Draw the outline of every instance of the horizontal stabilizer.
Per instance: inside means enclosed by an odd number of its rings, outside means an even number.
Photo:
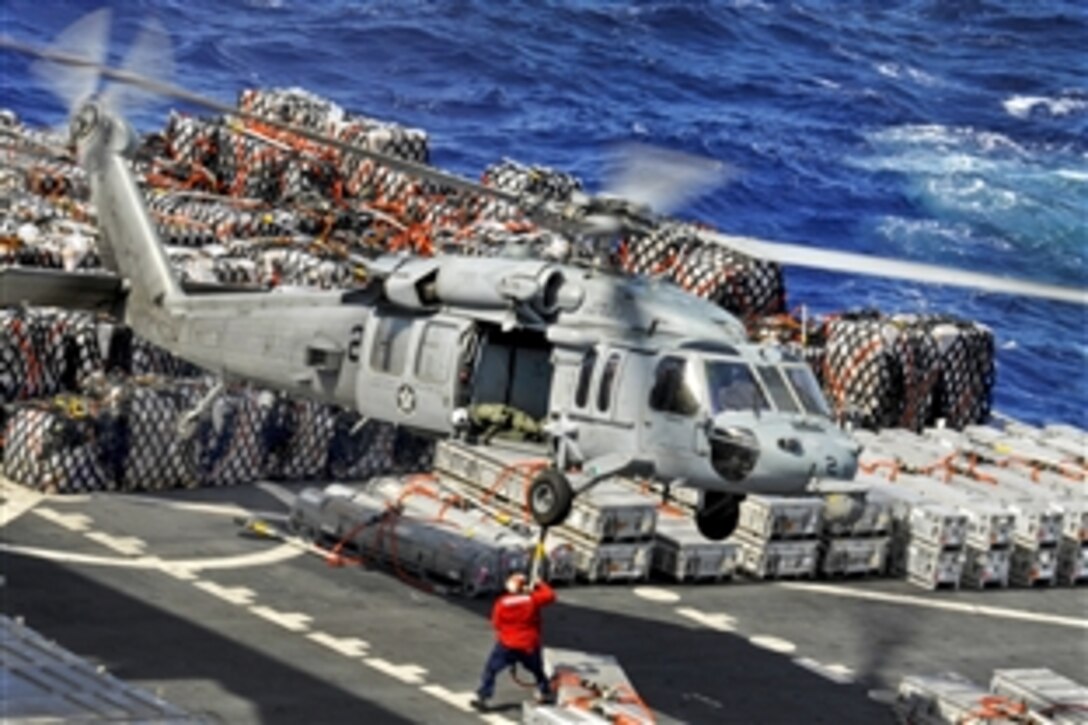
[[[126,297],[120,277],[106,273],[77,273],[60,270],[13,267],[0,268],[0,306],[7,307],[24,304],[39,307],[56,307],[94,311],[117,312]],[[187,294],[205,294],[251,292],[265,292],[265,288],[242,285],[225,285],[195,282],[184,282],[181,286]]]

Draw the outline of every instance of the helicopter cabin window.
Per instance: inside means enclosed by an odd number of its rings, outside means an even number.
[[[598,411],[603,412],[607,411],[610,406],[612,394],[612,389],[616,376],[620,361],[620,357],[619,353],[612,353],[609,357],[603,370],[598,391],[597,404]]]
[[[714,413],[730,411],[756,411],[769,410],[770,406],[763,392],[747,364],[733,361],[719,360],[706,362],[706,369],[712,408]]]
[[[812,414],[832,417],[829,409],[825,398],[811,368],[807,365],[791,366],[784,368],[787,376],[807,412]]]
[[[459,335],[456,326],[442,323],[429,323],[422,334],[416,365],[415,375],[421,382],[444,383],[449,379],[451,361],[460,349]]]
[[[370,358],[371,368],[376,371],[396,375],[403,374],[408,356],[413,320],[409,318],[397,317],[384,317],[380,321],[376,330]]]
[[[649,405],[652,410],[692,417],[699,409],[698,398],[691,384],[685,359],[677,357],[666,357],[659,362],[655,372],[654,384],[650,394]]]
[[[768,391],[778,411],[794,413],[801,411],[779,369],[770,365],[758,367],[759,377]]]
[[[597,356],[595,349],[585,352],[581,365],[575,397],[575,403],[577,407],[582,408],[588,406],[588,401],[593,371],[596,364]]]

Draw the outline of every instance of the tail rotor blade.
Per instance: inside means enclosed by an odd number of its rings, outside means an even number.
[[[56,63],[44,58],[31,65],[31,71],[42,84],[53,92],[69,112],[73,111],[79,103],[91,97],[97,89],[100,75],[96,67],[106,60],[111,10],[104,8],[84,16],[64,30],[56,39],[49,50],[61,54],[80,57],[87,61],[87,65],[79,66]]]

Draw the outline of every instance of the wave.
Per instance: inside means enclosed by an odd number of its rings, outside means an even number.
[[[1039,112],[1044,112],[1051,116],[1067,116],[1088,110],[1088,101],[1083,98],[1070,96],[1053,97],[1030,95],[1014,95],[1004,100],[1002,104],[1005,110],[1009,115],[1019,119],[1027,119]]]

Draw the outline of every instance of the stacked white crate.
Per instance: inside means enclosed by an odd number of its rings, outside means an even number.
[[[998,695],[1024,703],[1037,717],[1033,722],[1050,723],[1067,725],[1088,723],[1088,688],[1047,668],[1031,668],[1027,669],[1005,669],[995,670],[991,683],[991,690]]]
[[[306,488],[297,496],[290,515],[291,529],[307,540],[336,542],[335,552],[347,546],[360,553],[364,559],[375,558],[389,563],[398,571],[407,570],[427,580],[436,579],[451,583],[458,592],[471,596],[500,590],[508,573],[527,570],[532,548],[531,540],[505,527],[478,520],[474,513],[445,508],[445,502],[427,497],[418,497],[409,502],[403,495],[404,483],[397,479],[376,479],[361,487],[332,484],[323,489]]]
[[[1059,545],[1067,508],[1057,502],[1050,492],[1034,484],[1017,470],[985,462],[987,455],[994,456],[993,450],[987,451],[972,434],[964,436],[951,431],[934,430],[926,434],[929,439],[945,446],[954,446],[959,453],[950,464],[951,473],[946,476],[949,484],[974,496],[983,497],[1009,507],[1015,515],[1014,544],[1011,554],[1010,577],[1012,583],[1021,586],[1049,585],[1055,583],[1056,577]],[[988,438],[995,429],[988,428],[976,434]]]
[[[1088,583],[1088,495],[1085,488],[1088,484],[1088,471],[1085,467],[1085,457],[1088,453],[1088,433],[1068,425],[1050,425],[1041,429],[1006,419],[1004,431],[988,427],[971,427],[966,430],[966,437],[980,456],[991,462],[979,467],[983,472],[994,473],[995,464],[1005,470],[1003,479],[1012,478],[1012,485],[1036,496],[1045,495],[1063,514],[1062,535],[1057,546],[1057,581],[1067,584]]]
[[[607,479],[576,497],[567,521],[561,526],[551,528],[548,533],[549,545],[569,550],[579,575],[588,581],[636,581],[648,578],[651,570],[658,503],[653,496],[639,492],[631,484],[620,479]],[[503,441],[494,441],[487,449],[447,439],[436,446],[434,470],[446,485],[455,487],[471,499],[500,510],[513,519],[529,522],[525,504],[528,484],[541,465],[541,449]]]
[[[910,675],[901,680],[894,705],[898,721],[915,725],[959,725],[967,723],[1031,723],[1035,725],[1085,725],[1088,721],[1088,688],[1045,667],[1026,669],[1000,669],[994,671],[989,690],[956,673],[947,673],[935,676]]]
[[[921,437],[909,431],[883,432],[870,441],[872,450],[892,455],[912,470],[924,471],[930,475],[904,475],[897,477],[896,483],[913,489],[936,502],[952,506],[964,513],[967,523],[961,584],[978,588],[989,586],[1005,587],[1009,585],[1014,533],[1017,519],[1015,509],[988,496],[988,492],[970,491],[951,484],[955,478],[953,461],[959,453],[952,441],[937,437]],[[943,465],[933,466],[933,461],[944,461]]]
[[[555,702],[551,704],[524,703],[522,710],[522,725],[585,724],[608,725],[618,723],[633,725],[653,725],[657,720],[655,714],[641,699],[615,657],[547,647],[544,651],[545,668],[551,671],[555,687]]]
[[[870,486],[868,497],[875,501],[884,501],[890,506],[893,522],[889,569],[893,574],[905,576],[912,583],[928,589],[943,587],[959,588],[966,561],[967,515],[957,506],[938,500],[907,484],[916,474],[909,471],[922,471],[931,465],[933,458],[902,443],[901,435],[910,433],[896,430],[876,434],[866,431],[855,431],[855,435],[864,446],[861,460],[862,470],[856,480]],[[886,476],[876,473],[886,464]]]
[[[858,504],[862,507],[860,512],[848,520],[829,518],[825,513],[821,535],[819,574],[826,576],[881,575],[886,572],[891,540],[891,508],[888,502],[878,497],[867,497]]]
[[[705,538],[698,530],[690,510],[673,504],[660,507],[657,521],[653,557],[653,569],[677,581],[720,581],[732,578],[737,567],[738,546],[730,541],[712,541]]]
[[[816,574],[818,563],[819,535],[821,531],[824,503],[821,498],[780,497],[753,495],[741,502],[738,529],[729,540],[738,546],[739,556],[738,569],[758,579],[812,577]]]
[[[993,702],[992,694],[983,687],[956,673],[948,673],[938,676],[926,676],[912,675],[903,678],[899,685],[894,706],[899,722],[914,725],[955,725],[978,722],[1011,723],[1010,720],[981,719],[978,713],[985,712],[985,704]]]

